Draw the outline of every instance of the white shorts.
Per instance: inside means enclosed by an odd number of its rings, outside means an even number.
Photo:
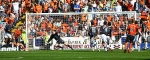
[[[104,34],[102,34],[101,37],[102,41],[106,43],[107,43],[107,36]]]
[[[109,39],[109,44],[113,44],[113,40]]]
[[[12,38],[12,35],[9,33],[5,33],[5,38]]]
[[[90,47],[94,47],[98,44],[97,43],[94,39],[94,38],[93,36],[90,40]]]
[[[94,37],[93,36],[90,40],[90,43],[93,44],[95,43]]]
[[[139,36],[139,34],[134,37],[134,42],[137,42],[141,43],[142,36]]]
[[[115,36],[112,36],[111,40],[112,38],[112,41],[114,41],[116,40]]]
[[[143,34],[143,38],[147,39],[148,35],[146,32],[146,34],[142,33]]]

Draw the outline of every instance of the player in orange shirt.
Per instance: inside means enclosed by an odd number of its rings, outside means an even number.
[[[133,22],[127,26],[127,38],[125,43],[124,52],[125,54],[128,48],[127,48],[129,41],[130,43],[130,44],[128,52],[129,54],[131,51],[134,38],[134,36],[138,33],[136,32],[140,32],[139,29],[138,24],[137,26],[132,18],[131,22]]]
[[[20,41],[21,33],[22,35],[21,28],[23,27],[18,27],[18,28],[14,33],[14,35],[15,41],[11,43],[15,45],[13,46],[18,46],[21,47],[25,52],[26,49],[23,42]]]

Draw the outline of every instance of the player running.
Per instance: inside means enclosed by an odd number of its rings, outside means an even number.
[[[74,50],[71,46],[65,43],[64,40],[61,39],[58,32],[54,31],[53,32],[53,33],[50,37],[48,41],[48,43],[54,38],[56,40],[56,44],[55,47],[60,48],[63,50],[63,47],[59,45],[61,44],[65,44],[63,45],[67,46],[73,50]]]
[[[147,21],[143,21],[142,28],[142,39],[144,42],[144,46],[145,44],[144,49],[148,49],[147,36],[148,38],[148,30],[146,24]]]
[[[106,37],[107,35],[107,50],[111,50],[112,51],[111,45],[113,42],[111,38],[112,38],[112,31],[111,22],[108,22],[107,32]]]
[[[97,46],[96,40],[99,38],[97,36],[98,32],[97,26],[96,28],[92,22],[91,23],[92,27],[91,25],[88,35],[89,33],[90,39],[90,46],[92,50],[93,51],[94,51],[96,46]],[[99,47],[98,50],[99,51],[100,51]]]
[[[138,53],[140,51],[141,39],[142,39],[141,30],[141,28],[139,28],[139,32],[140,31],[139,33],[138,31],[134,38],[135,48],[136,49],[138,49]],[[138,25],[138,23],[134,23],[137,25]],[[136,22],[137,22],[137,21],[136,20]]]
[[[137,33],[138,31],[141,35],[140,30],[138,27],[138,24],[137,26],[132,18],[131,22],[132,23],[128,25],[127,28],[127,37],[124,48],[124,53],[126,53],[127,49],[128,49],[128,53],[130,53],[132,49],[132,45],[133,43],[134,37]],[[128,47],[127,48],[128,44],[128,43],[130,43],[129,50]]]

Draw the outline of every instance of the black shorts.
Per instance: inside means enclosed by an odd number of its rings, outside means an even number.
[[[60,39],[58,39],[57,42],[59,44],[64,44],[65,43],[64,40]]]
[[[17,43],[21,41],[20,40],[19,38],[15,38],[15,42]]]
[[[134,39],[134,36],[129,34],[127,36],[126,42],[131,42],[132,43]]]

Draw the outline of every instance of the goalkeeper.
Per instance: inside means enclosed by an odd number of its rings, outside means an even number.
[[[65,43],[64,40],[61,39],[58,32],[54,31],[53,32],[53,33],[50,37],[48,41],[48,43],[54,38],[55,39],[57,44],[54,46],[60,48],[63,50],[63,47],[59,45],[62,44],[63,44],[68,47],[72,49],[73,50],[74,50],[71,46]]]

